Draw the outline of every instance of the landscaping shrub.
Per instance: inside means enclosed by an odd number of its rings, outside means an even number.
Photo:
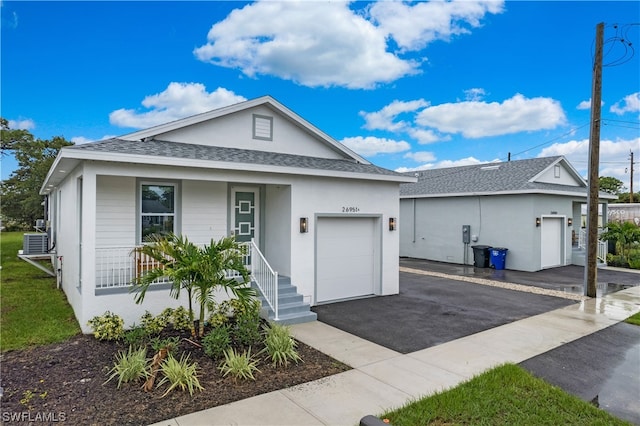
[[[180,306],[173,310],[171,314],[170,320],[175,330],[189,330],[192,324],[189,315],[188,310],[182,306]]]
[[[228,324],[211,329],[211,330],[202,340],[203,349],[208,356],[215,359],[222,356],[226,350],[231,346],[231,338]]]
[[[235,326],[233,333],[236,340],[242,345],[249,346],[254,344],[260,341],[262,336],[260,330],[261,320],[259,315],[260,311],[260,304],[256,299],[246,304],[237,304],[238,306],[233,306],[234,312]]]
[[[95,316],[88,321],[88,324],[92,329],[94,337],[100,340],[121,340],[124,336],[124,320],[119,316],[108,311],[107,311],[101,316]]]
[[[166,349],[168,353],[174,352],[177,348],[180,341],[180,338],[176,336],[172,337],[164,338],[156,337],[150,340],[150,344],[153,350],[157,353],[162,349]]]
[[[125,332],[124,337],[124,342],[131,346],[138,347],[145,346],[149,337],[149,336],[145,328],[141,326],[136,326],[134,325],[131,329]]]
[[[149,335],[156,335],[163,331],[166,327],[168,323],[168,319],[166,315],[161,314],[157,316],[153,316],[149,311],[145,311],[141,318],[141,324]]]

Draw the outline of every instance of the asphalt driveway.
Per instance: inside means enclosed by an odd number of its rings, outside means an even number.
[[[448,279],[400,272],[400,293],[396,295],[368,298],[317,306],[311,309],[318,314],[318,320],[360,337],[404,354],[427,348],[521,319],[576,303],[566,299],[486,286]]]
[[[531,316],[577,303],[573,300],[475,284],[441,277],[400,272],[400,291],[398,295],[368,298],[312,307],[318,315],[318,320],[355,335],[404,354],[427,348]],[[640,425],[640,356],[640,327],[623,323],[619,323],[520,363],[523,368],[570,393],[632,423]],[[531,273],[506,270],[501,271],[413,259],[401,259],[400,266],[445,274],[507,282],[583,295],[582,287],[584,268],[577,266],[568,266]],[[640,284],[640,274],[621,270],[598,269],[598,296]]]

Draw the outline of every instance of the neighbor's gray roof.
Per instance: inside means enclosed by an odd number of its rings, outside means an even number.
[[[63,149],[70,150],[77,150],[163,157],[168,159],[175,158],[248,164],[256,164],[270,166],[314,169],[331,171],[401,177],[407,176],[402,174],[370,164],[362,164],[350,159],[331,159],[262,151],[172,142],[155,140],[133,141],[114,138],[102,141],[72,146]]]
[[[475,165],[419,171],[411,174],[418,177],[418,183],[401,184],[400,189],[401,197],[440,196],[485,193],[526,192],[530,193],[545,192],[570,192],[586,196],[588,188],[584,186],[574,186],[533,182],[529,181],[561,158],[560,156],[548,157],[497,163],[490,163]]]

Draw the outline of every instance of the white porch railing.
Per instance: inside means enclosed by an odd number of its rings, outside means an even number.
[[[278,273],[273,270],[255,243],[253,239],[248,244],[248,248],[250,263],[249,267],[252,279],[256,284],[260,290],[267,303],[274,313],[274,320],[279,320],[278,293]]]
[[[606,264],[606,259],[608,251],[608,244],[606,241],[598,240],[597,255],[597,259]],[[579,233],[578,243],[578,247],[581,249],[586,250],[586,244],[587,236],[586,229],[581,229]]]
[[[160,265],[157,261],[152,259],[147,256],[141,255],[134,252],[135,247],[129,246],[121,246],[119,247],[104,247],[96,249],[96,289],[101,289],[127,287],[131,285],[133,280],[138,276]],[[168,282],[168,280],[158,280],[158,284]]]
[[[134,252],[135,246],[121,246],[119,247],[102,247],[96,249],[96,289],[104,289],[123,288],[131,286],[134,279],[148,271],[159,266],[159,262],[146,256]],[[278,319],[278,273],[273,270],[253,240],[242,244],[247,247],[247,251],[243,258],[244,265],[249,269],[252,281],[254,281],[270,307],[273,311],[276,319]],[[236,271],[227,271],[227,277],[236,277],[240,275]],[[170,282],[166,279],[161,279],[156,282],[163,283]]]

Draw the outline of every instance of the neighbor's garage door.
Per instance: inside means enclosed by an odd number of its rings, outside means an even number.
[[[322,302],[370,295],[374,293],[374,253],[376,253],[375,228],[376,219],[372,218],[352,217],[320,217],[317,223],[317,263],[316,302]]]

